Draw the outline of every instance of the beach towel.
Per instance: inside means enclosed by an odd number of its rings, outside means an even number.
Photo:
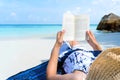
[[[34,67],[24,71],[22,71],[8,78],[7,80],[46,80],[46,70],[48,62],[47,60],[46,62],[45,62]],[[65,59],[74,51],[76,51],[80,49],[71,50],[70,45],[69,47],[68,43],[64,42],[62,46],[64,47],[61,47],[60,52],[61,55],[59,55],[58,64],[57,73],[60,74],[65,74],[65,72],[62,66]],[[101,51],[90,51],[94,54],[92,55],[98,56],[98,53],[99,55]]]
[[[7,80],[46,80],[46,67],[48,63],[48,61],[47,61],[43,63],[34,67],[29,69],[16,74],[8,78]]]

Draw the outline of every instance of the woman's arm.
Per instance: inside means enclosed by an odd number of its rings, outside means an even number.
[[[63,41],[63,37],[65,32],[63,31],[59,31],[61,32],[58,32],[55,44],[51,53],[51,55],[50,59],[48,63],[47,70],[46,75],[47,73],[47,80],[83,80],[84,76],[83,77],[83,72],[81,73],[82,72],[76,73],[67,74],[61,75],[57,74],[57,70],[58,58],[59,50],[61,46]]]
[[[57,70],[58,56],[60,47],[61,47],[63,40],[64,31],[61,31],[57,33],[56,41],[52,51],[51,54],[51,55],[47,68],[47,78],[48,80],[52,77],[56,75],[57,71]]]
[[[100,45],[97,41],[94,35],[91,31],[87,31],[86,36],[88,38],[87,42],[91,45],[94,50],[102,50],[101,46]]]
[[[58,56],[60,47],[61,46],[57,43],[56,42],[51,53],[51,55],[47,68],[47,77],[49,80],[49,77],[56,75],[57,70]]]

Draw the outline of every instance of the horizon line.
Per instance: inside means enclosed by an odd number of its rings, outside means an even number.
[[[52,25],[56,26],[54,25],[59,26],[57,25],[62,26],[62,24],[48,24],[50,23],[46,24],[47,23],[43,24],[33,23],[34,24],[28,23],[14,23],[16,24],[10,23],[12,24],[0,24],[0,26],[20,26],[24,25],[28,26],[32,25],[31,26],[39,25],[37,26],[42,25]],[[93,24],[89,24],[92,25],[97,25],[99,24],[91,23]]]

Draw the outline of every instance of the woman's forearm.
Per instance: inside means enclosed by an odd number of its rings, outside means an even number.
[[[95,43],[97,44],[94,44],[93,49],[96,50],[102,50],[102,49],[99,43]]]
[[[63,31],[65,30],[61,31],[57,33],[56,42],[51,53],[51,55],[50,59],[48,63],[46,74],[47,74],[47,80],[58,80],[57,73],[56,75],[57,71],[58,57],[60,48],[62,44],[63,40],[63,38],[65,31]]]
[[[51,55],[50,59],[48,63],[47,70],[47,78],[51,77],[52,76],[56,75],[57,69],[58,58],[60,46],[62,46],[60,44],[56,42],[51,53]]]

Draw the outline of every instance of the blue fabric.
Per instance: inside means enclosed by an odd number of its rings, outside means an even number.
[[[89,51],[92,52],[95,57],[96,57],[103,51],[98,50],[94,51]]]
[[[80,49],[76,48],[76,49],[69,51],[67,52],[69,53],[65,53],[65,54],[61,59],[62,62],[63,60],[63,67],[66,73],[71,73],[75,71],[73,70],[78,70],[82,71],[87,74],[89,70],[89,67],[93,62],[96,58],[97,54],[98,55],[100,54],[98,52],[100,51],[89,51],[82,49]]]
[[[27,70],[23,71],[12,76],[7,79],[8,80],[46,80],[46,69],[48,62],[49,61],[45,62],[39,65]],[[60,74],[65,74],[65,73],[61,66],[62,66],[59,62],[58,65],[58,69],[57,73]],[[92,51],[94,54],[97,53],[96,55],[97,55],[102,51]]]
[[[93,51],[87,50],[83,47],[82,48],[79,44],[72,47],[70,45],[68,42],[64,42],[61,48],[62,48],[60,54],[59,55],[59,59],[58,57],[59,64],[60,62],[62,66],[64,71],[66,72],[64,73],[71,73],[75,70],[79,70],[82,71],[87,74],[89,70],[89,67],[100,53],[102,51],[95,50],[97,51]]]
[[[47,61],[43,63],[34,67],[29,69],[16,74],[12,76],[5,80],[46,80],[46,70],[48,62],[49,61]],[[71,51],[68,51],[68,53],[59,59],[64,59],[60,61],[58,60],[59,61],[58,64],[58,68],[57,73],[60,74],[65,74],[65,73],[62,67],[63,61],[64,60],[69,56],[67,55],[69,55],[74,51],[69,50]],[[71,48],[67,45],[63,43],[63,46],[65,47],[61,47],[60,51],[62,52]],[[97,55],[100,54],[101,51],[92,51],[92,52],[95,56],[99,56]]]
[[[45,62],[39,65],[27,70],[21,72],[8,78],[7,80],[46,80],[46,69],[48,62],[49,61]]]

